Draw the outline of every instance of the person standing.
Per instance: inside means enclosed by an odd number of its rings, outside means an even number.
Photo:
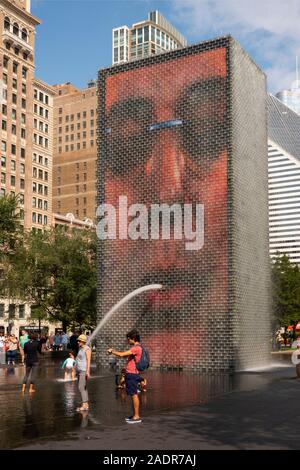
[[[54,351],[58,351],[60,350],[61,342],[61,337],[60,333],[56,333],[54,336],[53,341],[54,349],[53,347]]]
[[[61,340],[62,350],[65,351],[67,350],[68,342],[68,337],[67,333],[63,332],[61,336]]]
[[[75,331],[70,337],[69,342],[70,342],[70,346],[73,351],[75,351],[76,355],[77,355],[79,348],[77,340],[79,335],[78,336],[78,332]]]
[[[82,401],[82,405],[76,409],[78,411],[89,411],[89,401],[87,387],[87,382],[90,377],[91,354],[91,350],[89,346],[87,346],[87,339],[85,335],[81,334],[78,338],[77,341],[79,345],[79,350],[76,359],[76,367],[78,379],[78,388],[81,394]]]
[[[30,384],[29,391],[30,393],[35,392],[34,386],[35,384],[36,376],[38,365],[38,352],[41,353],[41,346],[39,342],[34,334],[29,334],[29,341],[25,343],[24,348],[26,371],[23,381],[22,392],[25,392],[27,383],[28,383],[30,377]]]
[[[131,330],[127,335],[127,340],[130,346],[129,350],[122,352],[115,351],[114,349],[110,348],[107,350],[108,354],[112,354],[118,357],[127,357],[125,380],[126,391],[127,395],[131,396],[132,403],[133,415],[125,419],[128,424],[141,423],[142,421],[139,412],[139,399],[138,395],[139,383],[143,380],[138,371],[136,365],[140,361],[142,354],[142,348],[140,344],[140,336],[138,330]]]
[[[18,348],[19,343],[17,338],[16,338],[14,334],[12,334],[9,336],[8,345],[7,356],[7,360],[8,364],[16,365],[15,364],[15,359]]]
[[[24,346],[27,341],[28,343],[29,337],[28,339],[28,334],[26,330],[22,329],[21,331],[21,335],[19,338],[19,348],[21,356],[21,361],[24,366]]]

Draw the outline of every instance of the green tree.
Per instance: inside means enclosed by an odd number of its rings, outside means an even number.
[[[275,319],[279,325],[287,327],[289,325],[294,324],[294,332],[297,323],[300,319],[300,270],[298,266],[290,262],[288,255],[283,255],[277,257],[273,265],[272,270],[273,300],[273,308]]]
[[[24,237],[24,243],[19,247],[11,261],[10,268],[7,274],[7,286],[11,296],[23,298],[34,306],[32,312],[33,318],[46,319],[53,321],[62,321],[64,329],[69,325],[77,326],[83,324],[91,327],[95,326],[96,316],[96,236],[94,231],[79,231],[66,232],[62,227],[43,232],[29,232]]]

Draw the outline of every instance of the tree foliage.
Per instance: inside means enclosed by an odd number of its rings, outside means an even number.
[[[286,327],[292,324],[296,325],[296,324],[300,319],[300,270],[298,265],[292,264],[287,255],[283,255],[277,257],[273,265],[272,272],[273,296],[273,311],[278,324]]]

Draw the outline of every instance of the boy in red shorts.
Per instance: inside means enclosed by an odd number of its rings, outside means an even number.
[[[127,395],[131,396],[133,412],[133,415],[130,417],[125,419],[128,424],[141,423],[142,421],[139,414],[139,407],[138,386],[142,379],[136,367],[136,363],[140,361],[142,354],[142,349],[140,345],[140,336],[138,330],[131,330],[126,336],[128,342],[130,346],[129,350],[122,352],[115,351],[114,349],[110,348],[106,351],[110,354],[112,354],[118,357],[128,357],[126,367],[125,383]]]

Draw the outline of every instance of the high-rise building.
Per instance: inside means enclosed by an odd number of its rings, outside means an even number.
[[[148,14],[148,19],[144,21],[133,24],[130,29],[127,25],[112,29],[112,40],[113,44],[112,51],[112,61],[113,65],[149,56],[183,47],[187,45],[187,41],[184,36],[180,33],[157,11],[153,11]]]
[[[34,60],[35,38],[35,28],[41,22],[30,13],[30,0],[0,0],[0,51],[1,55],[0,64],[1,133],[1,166],[0,195],[10,194],[19,194],[20,208],[25,230],[34,227],[42,229],[51,225],[52,169],[52,103],[54,90],[48,85],[34,78],[35,65]],[[40,96],[44,97],[45,103],[40,102]]]
[[[54,99],[54,154],[53,177],[53,212],[63,215],[73,213],[76,219],[87,219],[95,220],[96,202],[96,120],[97,99],[95,83],[91,81],[86,89],[80,90],[70,83],[54,86],[57,93]]]
[[[291,89],[284,90],[277,93],[275,96],[287,106],[300,115],[300,80],[296,80],[292,85]]]
[[[273,258],[277,253],[282,254],[287,254],[291,261],[300,265],[300,116],[274,96],[269,95],[267,100],[268,106],[268,168],[269,190],[269,237],[270,254]]]
[[[55,93],[52,87],[34,77],[35,65],[34,57],[35,51],[35,29],[41,21],[30,13],[30,0],[0,0],[0,84],[1,128],[0,197],[9,194],[19,195],[20,209],[23,224],[25,229],[43,230],[52,226],[52,145],[53,97]],[[21,326],[36,331],[39,327],[38,322],[31,319],[31,306],[23,300],[17,299],[0,299],[0,330],[12,331],[17,335]],[[50,324],[43,322],[43,327],[51,328]]]

